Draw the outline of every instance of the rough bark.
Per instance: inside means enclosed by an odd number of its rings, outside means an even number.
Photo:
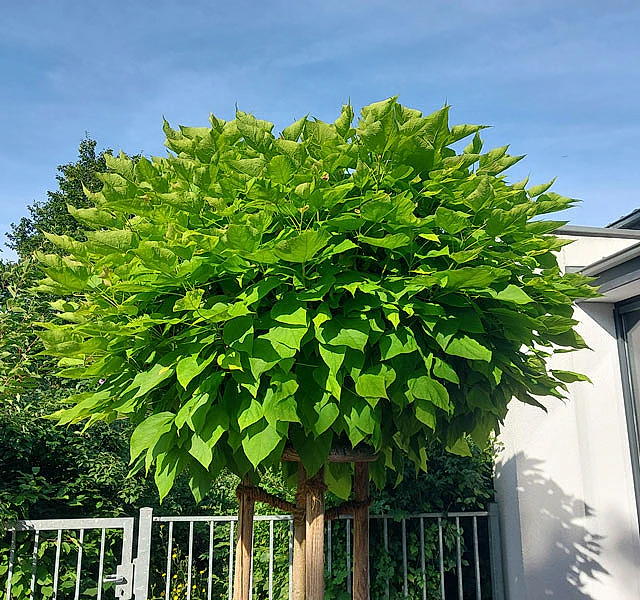
[[[306,520],[304,516],[306,508],[306,494],[307,478],[305,470],[302,463],[298,463],[298,476],[296,498],[296,506],[298,510],[294,515],[293,565],[292,582],[292,600],[305,600],[306,570],[306,556],[305,552],[306,526]]]
[[[250,600],[251,596],[251,563],[253,540],[253,522],[255,502],[251,494],[240,487],[238,494],[239,507],[238,534],[236,553],[234,587],[234,600]],[[249,482],[244,482],[246,486]]]
[[[306,490],[306,564],[305,568],[306,590],[306,600],[324,600],[324,497],[326,488],[324,482],[324,467],[316,475],[307,481]]]

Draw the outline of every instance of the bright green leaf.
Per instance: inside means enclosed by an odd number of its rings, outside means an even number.
[[[533,300],[523,289],[513,284],[509,284],[502,290],[495,295],[496,299],[507,302],[511,302],[517,304],[526,304],[534,301]]]
[[[318,329],[316,335],[320,342],[334,346],[346,346],[364,352],[364,348],[369,338],[369,327],[368,322],[356,319],[345,319],[335,318],[322,324]]]
[[[471,452],[467,440],[464,438],[460,438],[451,446],[447,446],[447,451],[453,454],[465,457],[471,456]]]
[[[174,374],[174,366],[164,366],[160,364],[155,364],[152,368],[147,371],[143,372],[137,374],[132,382],[125,392],[131,391],[137,388],[134,398],[143,397]]]
[[[308,321],[306,304],[300,301],[294,295],[289,295],[272,306],[271,315],[273,319],[281,323],[292,325],[308,326]]]
[[[205,441],[200,438],[197,434],[193,434],[190,443],[189,454],[192,456],[206,469],[208,468],[212,460],[212,453],[211,449]]]
[[[434,431],[436,430],[436,408],[434,404],[428,400],[420,398],[416,398],[415,402],[414,402],[416,417],[419,421]]]
[[[442,206],[437,208],[435,213],[436,217],[435,222],[437,226],[443,229],[449,234],[454,235],[471,225],[470,216],[469,214],[459,211],[452,210]]]
[[[204,289],[198,289],[196,290],[190,290],[186,292],[185,296],[176,302],[173,307],[174,312],[189,310],[197,310],[201,306]]]
[[[372,246],[385,248],[391,250],[406,246],[411,243],[411,238],[405,234],[400,233],[398,234],[387,235],[378,238],[374,237],[362,236],[357,237],[359,242],[368,244]]]
[[[280,242],[274,247],[273,251],[276,256],[284,261],[296,263],[303,263],[308,261],[316,255],[326,245],[331,236],[324,230],[307,230],[298,235]]]
[[[352,474],[349,465],[342,463],[333,463],[331,462],[327,464],[325,471],[325,482],[329,490],[330,491],[343,500],[348,500],[351,493],[352,483]]]
[[[253,317],[245,315],[237,317],[226,322],[223,328],[223,341],[230,347],[247,352],[251,352],[253,344],[254,327],[253,326]]]
[[[387,398],[386,384],[384,375],[361,374],[356,382],[355,388],[357,393],[363,397],[374,398]]]
[[[582,381],[591,383],[591,380],[585,375],[577,373],[571,371],[555,370],[550,371],[554,377],[565,383],[583,382]]]
[[[252,399],[250,405],[238,415],[238,425],[241,431],[262,419],[264,415],[264,410],[262,404],[255,399]]]
[[[144,451],[153,447],[162,435],[170,430],[176,416],[173,412],[160,412],[152,415],[139,424],[133,432],[130,441],[130,450],[131,464]]]
[[[382,360],[388,360],[401,354],[408,354],[417,350],[418,346],[411,330],[403,327],[382,336],[378,343],[380,348]]]
[[[449,364],[437,357],[434,357],[433,370],[433,374],[440,379],[444,379],[453,383],[458,384],[460,383],[459,376],[455,371]]]
[[[418,399],[427,400],[437,407],[447,411],[451,409],[448,390],[439,382],[428,376],[422,376],[408,380],[408,386],[409,390],[414,397]]]
[[[176,376],[178,379],[178,383],[186,390],[190,382],[199,375],[217,358],[214,352],[205,358],[202,358],[196,354],[182,358],[178,362],[176,369]]]
[[[490,362],[492,357],[492,352],[476,340],[467,336],[462,336],[460,337],[454,337],[445,348],[445,352],[448,354],[470,359]]]
[[[256,469],[277,447],[281,443],[282,438],[275,427],[264,421],[262,427],[259,431],[246,434],[242,441],[242,446],[247,457]]]

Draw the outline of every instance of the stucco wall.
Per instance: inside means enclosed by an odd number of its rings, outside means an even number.
[[[637,600],[640,596],[640,541],[612,304],[582,304],[575,310],[580,332],[592,349],[555,357],[553,367],[588,373],[594,385],[582,383],[571,385],[570,399],[566,403],[546,398],[548,413],[514,401],[499,439],[504,446],[496,467],[496,485],[501,513],[504,559],[505,586],[508,600],[560,599]],[[564,249],[561,258],[562,265],[583,266],[638,241],[585,238]]]

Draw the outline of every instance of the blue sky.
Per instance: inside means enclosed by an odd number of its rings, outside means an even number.
[[[401,102],[428,113],[450,103],[452,123],[485,123],[493,126],[485,133],[486,147],[510,144],[512,154],[527,154],[527,158],[507,173],[513,182],[529,174],[534,184],[558,177],[554,190],[583,200],[565,218],[578,225],[603,225],[640,206],[636,180],[639,170],[635,151],[640,134],[640,3],[635,0],[439,0],[325,0],[313,3],[302,0],[222,1],[156,1],[30,0],[3,3],[0,32],[0,235],[27,213],[27,205],[46,198],[46,190],[56,189],[56,165],[73,161],[85,132],[98,141],[98,147],[150,155],[165,154],[161,125],[163,114],[172,124],[205,125],[210,112],[227,119],[232,117],[235,106],[274,122],[278,131],[306,113],[332,122],[348,98],[356,108],[398,93]]]

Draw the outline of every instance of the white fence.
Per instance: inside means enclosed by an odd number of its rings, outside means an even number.
[[[0,582],[4,587],[6,600],[82,600],[88,597],[145,600],[152,598],[168,600],[232,600],[236,516],[154,516],[150,508],[141,509],[138,519],[80,519],[21,521],[6,529],[4,540],[0,540]],[[370,519],[371,558],[371,597],[377,600],[413,599],[418,600],[503,600],[497,507],[492,504],[489,511],[415,514],[402,516],[372,515]],[[252,589],[254,600],[286,600],[291,598],[293,523],[291,515],[255,516],[252,564]],[[326,554],[327,598],[350,598],[352,554],[352,518],[344,517],[326,524]]]

